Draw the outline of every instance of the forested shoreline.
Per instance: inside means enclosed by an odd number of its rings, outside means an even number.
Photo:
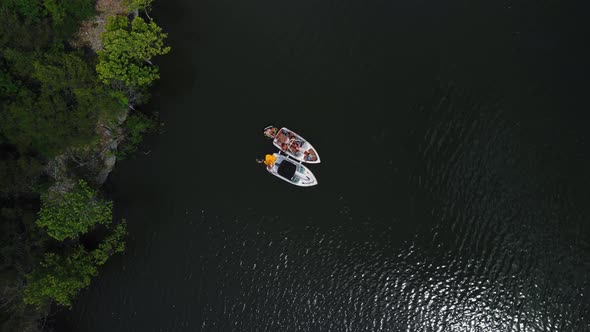
[[[125,249],[126,220],[113,220],[112,204],[99,189],[117,160],[134,152],[145,133],[155,130],[160,126],[156,115],[137,107],[149,101],[149,89],[160,76],[152,57],[168,53],[171,49],[165,45],[166,35],[149,14],[152,0],[3,0],[0,7],[0,331],[39,331],[47,329],[46,318],[53,308],[70,307],[78,293],[89,285],[110,256]]]

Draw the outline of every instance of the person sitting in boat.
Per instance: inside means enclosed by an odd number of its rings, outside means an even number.
[[[295,156],[298,153],[301,147],[301,143],[299,140],[295,139],[291,139],[289,144],[288,147],[291,153],[293,153]]]
[[[281,144],[281,148],[283,152],[287,152],[288,148],[289,150],[289,145],[288,147],[287,143],[283,142]]]
[[[307,161],[313,161],[317,160],[317,157],[312,149],[310,149],[304,152],[304,160]]]
[[[294,135],[290,132],[284,129],[282,130],[277,132],[273,137],[281,144],[288,144],[289,141]]]
[[[258,163],[264,163],[269,171],[275,164],[277,158],[275,155],[271,154],[266,154],[264,158],[265,159],[259,158],[257,158],[256,161]]]
[[[268,126],[270,127],[265,128],[264,133],[264,135],[268,137],[269,138],[273,139],[276,135],[278,131],[278,128],[272,126]]]

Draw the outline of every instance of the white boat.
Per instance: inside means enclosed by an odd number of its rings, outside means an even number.
[[[272,153],[277,158],[272,168],[267,168],[268,172],[296,186],[307,187],[317,185],[318,181],[310,170],[301,163],[279,153]]]
[[[274,140],[273,144],[283,152],[298,161],[313,164],[320,163],[320,159],[316,149],[307,141],[302,137],[286,127],[279,129],[273,126],[269,126],[264,129],[264,135]]]

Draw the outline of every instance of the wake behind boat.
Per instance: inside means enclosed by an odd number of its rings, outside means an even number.
[[[318,182],[313,173],[306,167],[300,163],[288,157],[278,153],[274,153],[276,160],[272,168],[267,169],[268,172],[296,186],[307,187],[317,185]]]
[[[320,159],[316,149],[311,144],[298,134],[284,127],[280,129],[273,126],[269,126],[264,129],[264,135],[274,140],[273,144],[282,151],[296,160],[302,162],[314,164],[320,163]]]

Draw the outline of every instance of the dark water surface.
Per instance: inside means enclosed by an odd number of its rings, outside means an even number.
[[[149,140],[144,150],[150,153],[119,162],[107,185],[115,200],[117,217],[129,220],[128,248],[124,254],[114,257],[70,311],[64,309],[55,320],[59,331],[590,331],[590,193],[590,136],[587,129],[589,60],[587,2],[547,1],[488,1],[488,5],[462,1],[250,0],[158,0],[152,14],[168,33],[173,52],[159,60],[162,76],[150,106],[160,112],[166,132]],[[310,140],[320,153],[322,164],[309,166],[319,179],[317,188],[296,188],[266,173],[254,160],[259,153],[274,151],[260,130],[268,124],[285,125]]]

